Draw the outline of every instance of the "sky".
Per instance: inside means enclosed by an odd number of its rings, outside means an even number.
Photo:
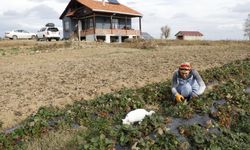
[[[142,23],[142,31],[147,32],[155,38],[160,38],[161,32],[160,28],[166,25],[170,27],[171,30],[170,35],[170,39],[175,39],[174,35],[179,31],[199,31],[204,34],[204,39],[209,40],[243,40],[247,39],[243,34],[244,23],[250,13],[250,0],[118,0],[119,2],[136,10],[143,14]],[[62,30],[62,22],[59,18],[66,7],[70,0],[2,0],[0,7],[0,37],[3,37],[5,31],[9,31],[15,29],[23,29],[31,32],[35,32],[49,22],[53,22],[58,28]],[[134,23],[135,29],[139,24]]]

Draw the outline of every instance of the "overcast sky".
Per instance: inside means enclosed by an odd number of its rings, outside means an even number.
[[[143,32],[147,32],[156,38],[160,38],[161,33],[160,28],[165,25],[168,25],[171,29],[171,39],[179,31],[199,31],[203,33],[206,40],[241,40],[246,39],[243,35],[243,25],[250,11],[250,0],[118,0],[119,2],[128,6],[138,11],[143,14],[142,23],[142,28]],[[0,7],[0,37],[4,37],[4,32],[13,29],[24,29],[33,32],[35,32],[47,23],[52,22],[56,24],[59,28],[62,28],[62,23],[59,17],[66,7],[70,0],[2,0]]]

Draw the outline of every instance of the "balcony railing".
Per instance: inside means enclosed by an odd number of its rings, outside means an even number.
[[[133,35],[140,36],[140,32],[139,30],[127,29],[95,29],[95,31],[94,33],[94,29],[85,29],[87,30],[82,30],[81,32],[81,36],[92,35],[90,34],[103,35],[110,34],[120,36],[118,35],[123,36]]]

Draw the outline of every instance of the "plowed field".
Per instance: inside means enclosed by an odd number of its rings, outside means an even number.
[[[102,93],[106,93],[126,87],[131,88],[137,88],[154,82],[158,82],[170,79],[174,71],[180,63],[188,61],[192,63],[194,68],[198,70],[204,70],[215,66],[219,66],[240,59],[246,58],[250,56],[250,44],[246,42],[239,42],[211,43],[203,45],[201,44],[184,44],[180,45],[176,44],[164,45],[157,46],[153,49],[144,49],[126,48],[122,45],[112,44],[111,45],[103,44],[78,43],[67,47],[61,47],[52,42],[48,47],[39,46],[36,42],[33,43],[26,41],[19,42],[15,45],[14,41],[10,42],[0,41],[0,121],[3,123],[2,128],[10,127],[18,123],[29,115],[36,112],[39,107],[51,105],[62,107],[75,101],[83,99],[87,100]],[[42,42],[43,45],[47,42]]]

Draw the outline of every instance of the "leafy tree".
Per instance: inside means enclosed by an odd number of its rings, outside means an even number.
[[[161,39],[165,38],[166,39],[169,37],[170,33],[170,26],[169,28],[166,24],[165,26],[161,27],[161,33],[162,31],[161,35]]]
[[[245,20],[244,29],[244,36],[248,37],[249,41],[250,39],[250,14],[248,14],[248,18]]]

